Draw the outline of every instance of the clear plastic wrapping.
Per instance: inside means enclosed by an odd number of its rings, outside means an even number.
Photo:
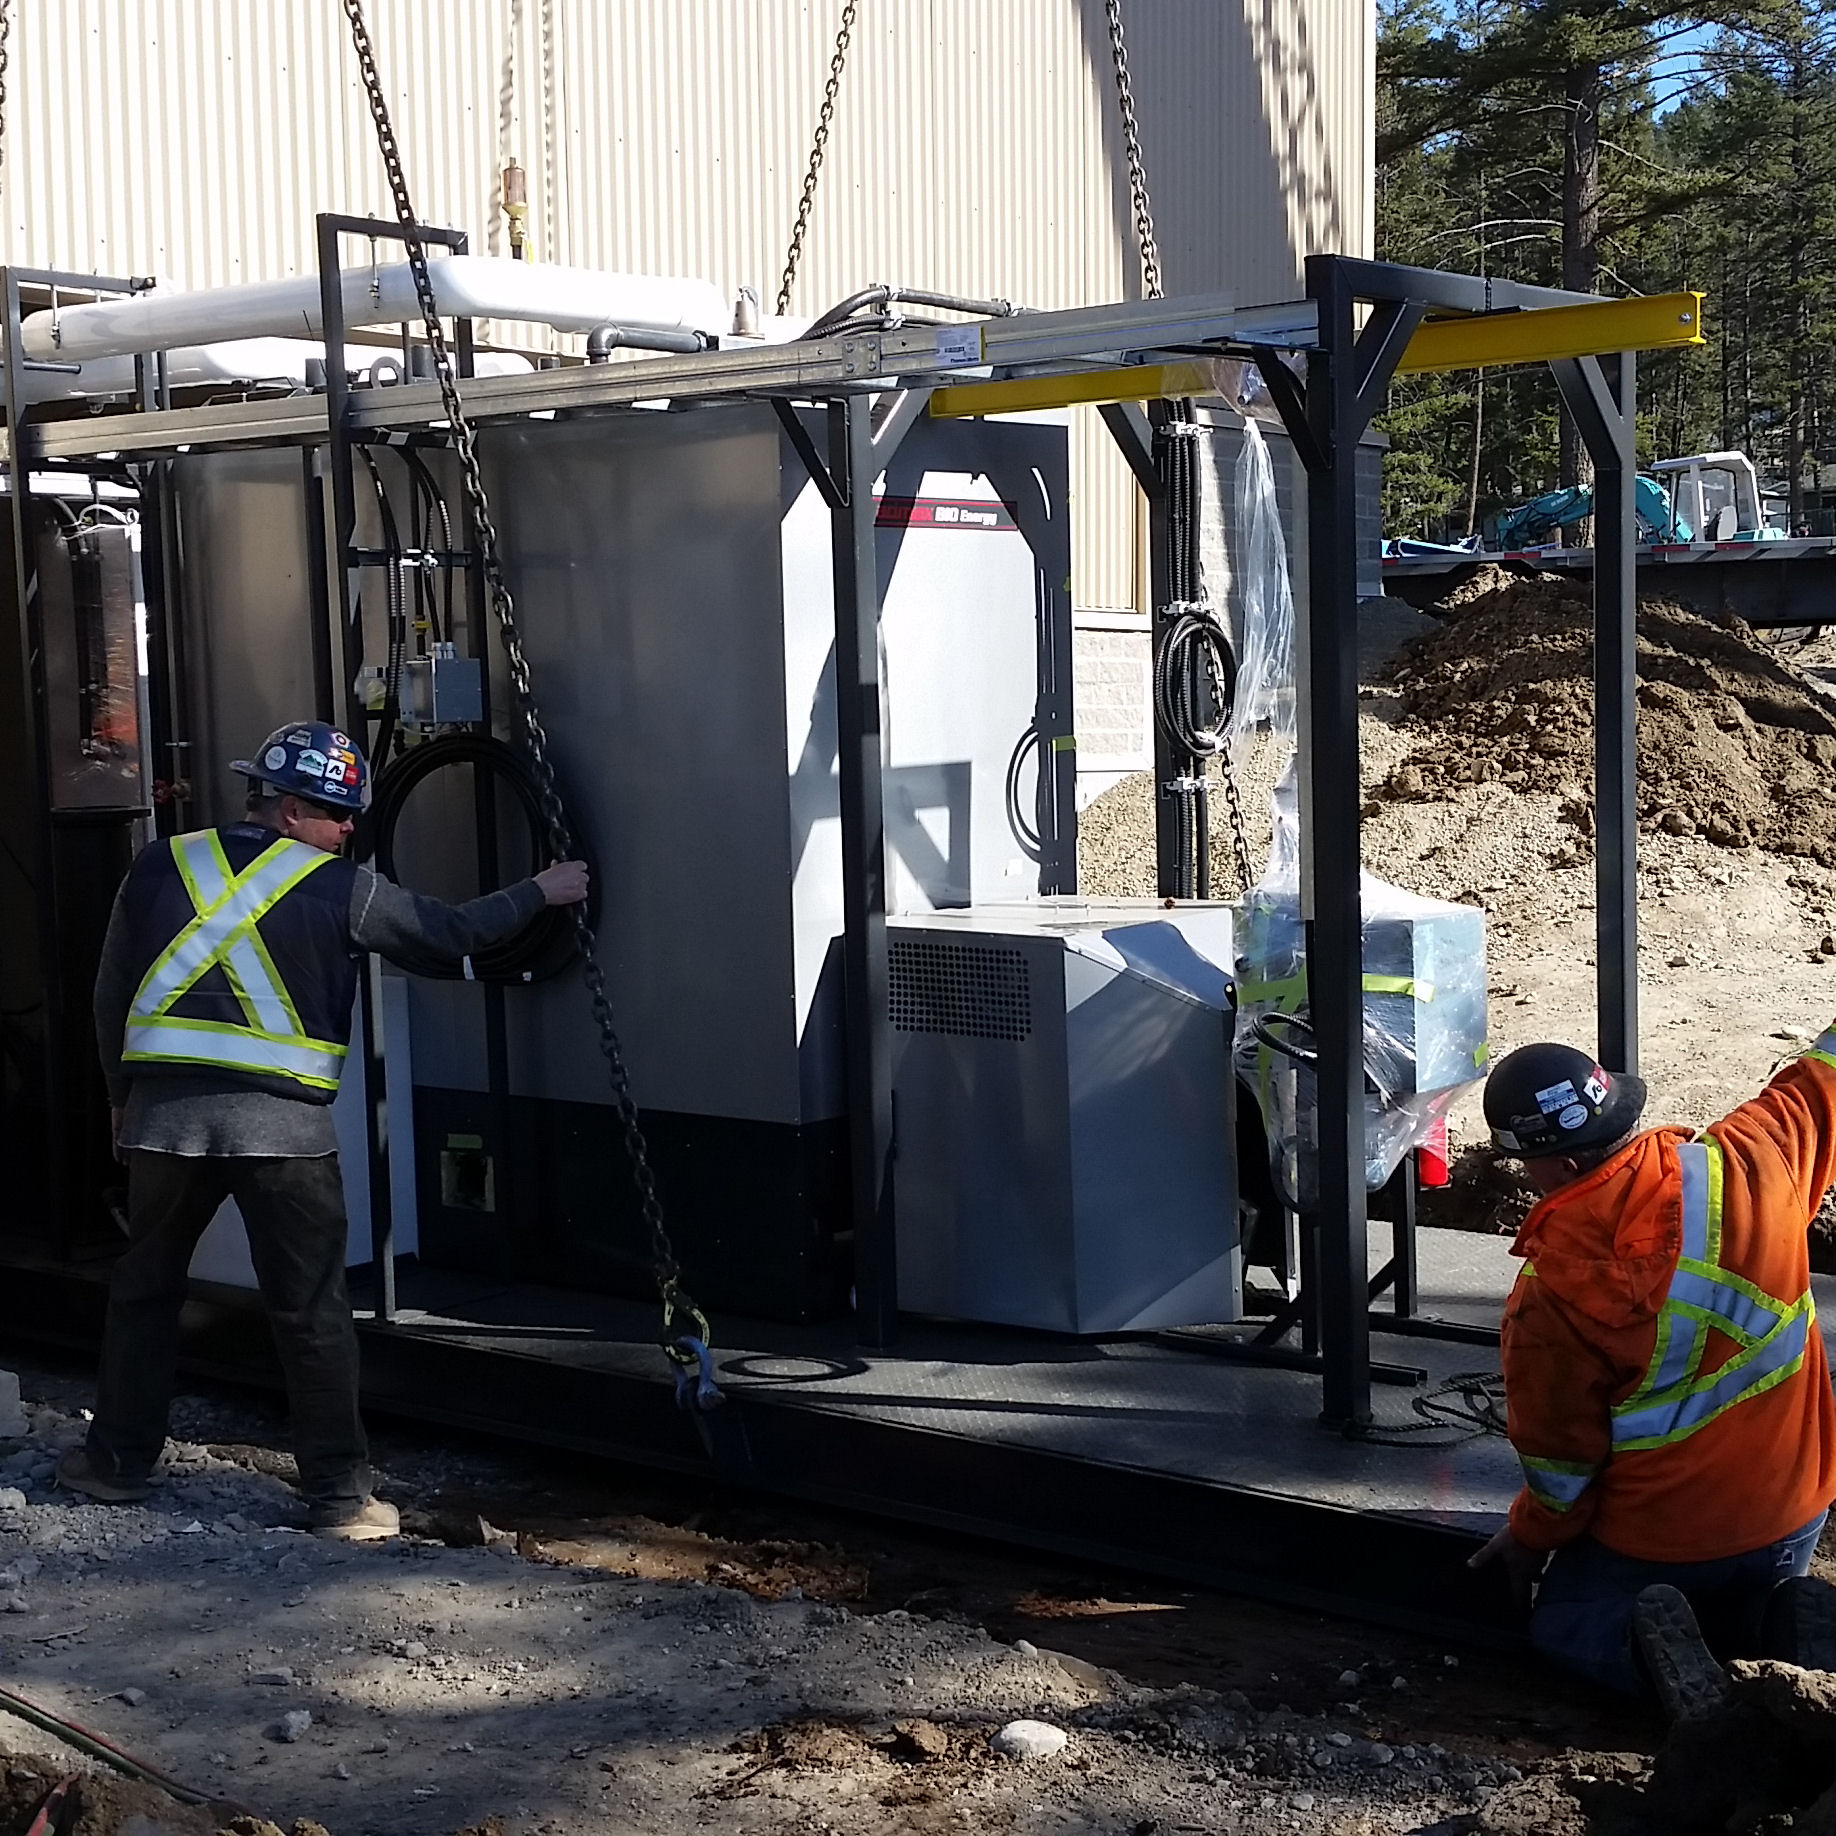
[[[1239,665],[1235,699],[1226,735],[1232,763],[1240,772],[1258,733],[1266,729],[1279,754],[1293,749],[1296,731],[1294,650],[1295,618],[1286,544],[1280,520],[1273,466],[1267,443],[1254,415],[1246,417],[1234,488],[1235,570],[1235,640]]]
[[[1365,1177],[1371,1191],[1386,1183],[1407,1152],[1424,1141],[1460,1092],[1482,1075],[1486,1059],[1486,987],[1483,913],[1476,908],[1425,899],[1367,874],[1362,875]],[[1235,1068],[1261,1107],[1276,1187],[1291,1208],[1306,1213],[1318,1206],[1318,1100],[1299,889],[1296,796],[1291,768],[1274,794],[1274,843],[1267,873],[1243,900],[1237,930],[1237,1007],[1234,1040]]]

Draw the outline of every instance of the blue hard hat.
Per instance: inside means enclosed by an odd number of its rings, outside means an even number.
[[[230,769],[277,791],[291,793],[330,808],[354,813],[362,809],[369,770],[358,743],[341,730],[321,721],[303,721],[274,730],[251,759],[232,760]]]

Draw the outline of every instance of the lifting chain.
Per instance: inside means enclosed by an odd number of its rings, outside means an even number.
[[[473,429],[462,407],[453,359],[433,291],[426,250],[413,210],[399,149],[360,0],[343,0],[395,207],[476,534],[489,601],[500,632],[516,709],[537,781],[547,843],[557,861],[573,856],[573,838],[558,790],[522,640],[518,611],[504,575],[499,537],[489,507]],[[704,1346],[709,1333],[706,1320],[682,1288],[607,991],[585,903],[571,907],[582,970],[639,1201],[664,1313],[663,1347],[679,1368],[695,1366],[695,1353],[684,1345],[696,1333]]]
[[[4,171],[5,136],[7,91],[6,85],[9,59],[8,41],[11,24],[11,0],[0,0],[0,174]]]
[[[802,252],[832,124],[842,76],[859,7],[859,0],[845,0],[794,226],[788,246],[784,270],[776,300],[776,312],[780,317],[788,313],[793,283]]]
[[[1159,251],[1154,229],[1121,14],[1121,0],[1106,0],[1106,10],[1123,135],[1134,223],[1140,247],[1144,295],[1152,300],[1164,297]]]
[[[13,28],[13,0],[0,0],[0,171],[6,171],[6,45],[7,35]]]
[[[1105,0],[1134,225],[1139,246],[1144,296],[1151,299],[1164,298],[1164,286],[1122,22],[1121,0]],[[1231,830],[1234,863],[1245,894],[1253,884],[1253,870],[1239,788],[1228,750],[1217,754]],[[1207,666],[1216,709],[1221,716],[1226,707],[1217,659],[1207,650]]]

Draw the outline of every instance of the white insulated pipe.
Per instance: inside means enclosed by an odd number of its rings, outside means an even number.
[[[719,335],[730,330],[732,311],[712,283],[527,263],[503,257],[459,255],[429,262],[429,271],[441,316],[542,323],[562,332],[586,332],[603,323]],[[323,332],[319,278],[311,276],[186,292],[159,291],[35,313],[23,325],[24,354],[35,360],[72,362],[239,339],[320,337]],[[421,313],[408,263],[342,270],[341,280],[346,328],[419,321]]]
[[[304,388],[308,361],[324,359],[324,346],[319,342],[269,337],[172,347],[166,351],[166,379],[173,388],[285,383],[297,388]],[[124,354],[84,360],[74,375],[64,370],[27,370],[23,377],[24,399],[29,406],[52,401],[129,395],[137,386],[134,359]],[[482,376],[529,373],[535,367],[528,358],[516,353],[481,352],[475,357],[477,373]],[[365,346],[347,347],[358,368],[381,357],[400,367],[399,353]]]

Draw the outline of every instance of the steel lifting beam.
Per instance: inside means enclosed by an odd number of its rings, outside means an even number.
[[[1652,350],[1703,345],[1701,293],[1677,292],[1619,300],[1430,320],[1416,332],[1396,369],[1397,375],[1560,361],[1630,350]]]

